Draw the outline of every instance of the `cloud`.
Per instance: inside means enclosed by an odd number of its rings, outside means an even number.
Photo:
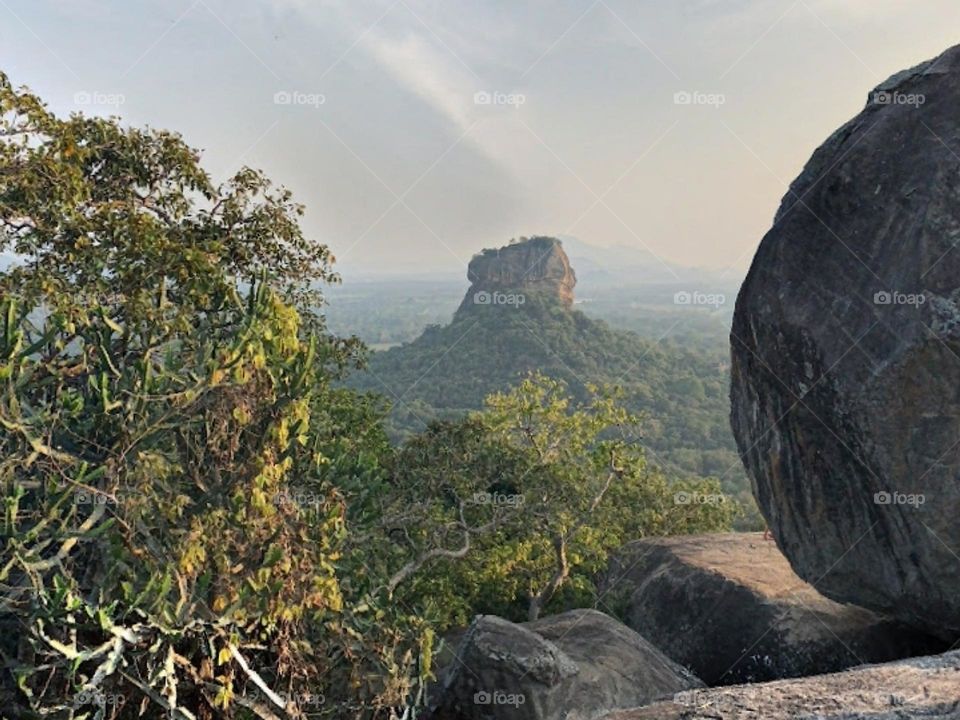
[[[476,86],[476,82],[470,83],[471,77],[465,72],[459,72],[449,66],[456,59],[436,49],[420,35],[408,31],[402,38],[394,39],[379,31],[369,31],[361,44],[396,81],[419,97],[432,108],[452,122],[460,134],[466,131],[473,123],[471,112],[473,93],[470,88]]]

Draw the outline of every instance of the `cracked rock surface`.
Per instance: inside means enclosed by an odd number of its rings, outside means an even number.
[[[674,698],[631,710],[614,712],[603,716],[603,720],[938,720],[955,720],[960,717],[960,650],[945,654],[859,668],[838,673],[759,684],[695,690],[678,693]]]
[[[731,422],[761,510],[796,573],[829,598],[878,611],[953,642],[960,634],[960,273],[960,46],[933,60],[893,76],[869,95],[866,109],[831,136],[814,154],[784,199],[771,230],[764,236],[737,301],[732,329]]]
[[[702,687],[702,683],[685,669],[670,660],[643,638],[614,619],[595,610],[576,610],[518,625],[493,615],[477,616],[460,641],[455,657],[444,662],[446,666],[428,717],[438,720],[591,720],[612,709],[635,706],[682,691]]]

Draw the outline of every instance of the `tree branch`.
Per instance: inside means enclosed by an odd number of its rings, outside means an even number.
[[[459,559],[465,557],[471,549],[471,535],[483,533],[495,527],[499,519],[495,513],[494,518],[489,522],[479,526],[472,527],[466,522],[465,513],[467,502],[462,499],[459,503],[459,521],[452,524],[460,528],[463,540],[461,546],[455,549],[449,549],[442,547],[433,548],[423,553],[418,557],[408,562],[390,577],[386,585],[387,592],[392,595],[398,586],[411,577],[425,565],[432,560],[440,558]]]
[[[570,567],[567,555],[566,536],[559,532],[554,538],[554,547],[557,563],[557,568],[553,576],[545,587],[538,593],[531,596],[528,608],[528,617],[530,621],[537,620],[543,607],[552,597],[569,576]]]

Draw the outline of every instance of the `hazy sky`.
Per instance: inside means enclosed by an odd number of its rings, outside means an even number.
[[[815,147],[834,129],[861,109],[871,88],[896,71],[931,57],[960,40],[960,3],[953,0],[303,0],[0,0],[0,68],[44,97],[56,111],[119,114],[125,121],[180,130],[191,144],[204,150],[205,165],[219,179],[245,164],[263,168],[307,206],[306,229],[332,246],[347,280],[351,273],[462,269],[473,252],[519,235],[570,234],[592,244],[642,246],[671,262],[743,272],[785,189]]]

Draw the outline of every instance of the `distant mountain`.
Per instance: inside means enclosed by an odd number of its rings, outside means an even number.
[[[596,288],[633,287],[652,284],[658,285],[695,284],[738,288],[745,274],[745,269],[723,271],[666,261],[645,248],[624,245],[604,246],[592,244],[571,235],[560,235],[555,238],[560,240],[572,266],[576,268],[581,293],[592,294]],[[399,283],[439,282],[444,284],[459,281],[461,274],[445,270],[430,272],[401,268],[393,272],[369,272],[354,263],[337,267],[351,283],[393,285]]]
[[[575,397],[586,397],[586,383],[617,384],[625,390],[627,406],[648,416],[643,443],[648,447],[651,461],[689,475],[724,475],[732,493],[742,494],[747,490],[727,420],[727,369],[723,355],[662,345],[631,332],[613,330],[604,322],[590,318],[574,306],[574,288],[579,278],[558,239],[536,236],[475,255],[468,268],[469,288],[449,323],[431,325],[415,340],[372,355],[367,371],[354,377],[351,385],[380,393],[393,404],[390,427],[397,440],[419,430],[433,418],[457,416],[481,407],[485,396],[515,384],[534,369],[565,381]]]
[[[605,247],[594,246],[572,237],[563,237],[562,244],[569,265],[576,268],[579,307],[591,317],[605,320],[615,327],[632,330],[645,337],[683,339],[686,344],[728,353],[729,319],[741,278],[738,273],[725,274],[663,262],[646,250],[623,246]],[[325,311],[331,328],[341,334],[356,334],[378,349],[414,340],[429,324],[447,324],[464,297],[462,275],[440,272],[377,274],[346,272],[344,285],[324,288],[328,301]],[[677,297],[707,295],[720,300],[712,305],[701,305],[699,314],[679,305]],[[489,249],[484,254],[496,254],[501,250]]]
[[[605,247],[586,243],[573,236],[559,236],[565,250],[577,272],[582,290],[591,292],[596,285],[605,288],[620,286],[628,287],[651,283],[671,285],[679,283],[684,285],[695,284],[710,286],[738,286],[742,278],[740,273],[725,274],[714,270],[681,265],[663,260],[647,249],[622,245]]]

